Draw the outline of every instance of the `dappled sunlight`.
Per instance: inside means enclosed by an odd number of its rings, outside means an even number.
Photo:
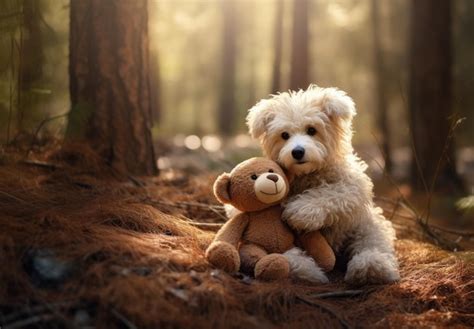
[[[0,9],[0,283],[0,328],[313,328],[474,328],[474,42],[474,1],[345,0],[1,0]]]

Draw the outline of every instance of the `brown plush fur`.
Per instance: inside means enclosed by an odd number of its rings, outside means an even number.
[[[230,174],[225,173],[218,178],[214,185],[214,193],[221,202],[231,204],[243,212],[230,219],[218,233],[206,252],[206,256],[210,263],[217,267],[232,273],[241,268],[245,271],[254,271],[255,277],[268,280],[284,278],[289,275],[289,264],[285,257],[280,255],[294,246],[294,235],[281,219],[282,210],[279,203],[286,195],[289,188],[289,184],[284,172],[275,162],[264,158],[253,158],[243,162],[234,168]],[[275,202],[268,204],[260,201],[256,193],[257,177],[271,172],[284,179],[285,194]],[[311,255],[318,261],[324,269],[331,270],[335,262],[334,253],[321,234],[304,240],[305,246],[311,250]],[[235,258],[239,249],[240,259]]]

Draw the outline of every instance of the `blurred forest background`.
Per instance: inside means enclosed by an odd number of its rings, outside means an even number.
[[[471,194],[474,178],[474,1],[466,0],[433,2],[428,0],[261,0],[154,0],[126,1],[0,0],[0,139],[5,145],[46,136],[86,137],[90,140],[118,138],[116,117],[142,123],[142,147],[129,147],[153,155],[153,142],[160,169],[183,164],[186,160],[166,156],[166,150],[181,149],[183,156],[194,150],[204,158],[234,162],[259,152],[258,146],[246,135],[245,118],[247,110],[260,99],[276,92],[307,87],[310,82],[325,86],[336,86],[348,92],[357,103],[354,143],[361,156],[368,161],[375,174],[381,175],[383,167],[397,179],[428,191],[436,178],[444,190]],[[154,157],[151,162],[136,154],[121,167],[137,173],[157,172]],[[96,115],[93,123],[83,119],[108,107],[102,116]],[[228,154],[227,149],[250,150]],[[106,133],[107,126],[114,126],[115,132]],[[147,164],[135,169],[137,161]],[[153,140],[145,133],[150,128]],[[122,124],[123,131],[133,130]],[[107,90],[115,90],[106,98]]]

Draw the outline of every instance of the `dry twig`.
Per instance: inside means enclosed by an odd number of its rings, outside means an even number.
[[[324,299],[327,298],[336,298],[353,297],[358,296],[369,291],[363,290],[346,290],[342,291],[338,291],[326,292],[313,295],[311,297]]]
[[[35,315],[31,317],[19,320],[15,322],[8,324],[3,327],[3,329],[14,329],[21,328],[36,324],[42,322],[51,320],[55,318],[56,317],[52,314],[38,314],[40,315]]]
[[[129,329],[137,329],[137,326],[134,324],[129,320],[122,314],[115,309],[112,309],[111,312],[114,316],[118,319]]]

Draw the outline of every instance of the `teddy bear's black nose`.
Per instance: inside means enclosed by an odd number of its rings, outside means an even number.
[[[277,182],[278,180],[278,176],[274,174],[269,174],[271,175],[267,175],[267,179],[272,180],[270,181]]]
[[[298,146],[292,150],[292,154],[293,158],[297,160],[301,160],[304,157],[305,151],[304,147]]]

